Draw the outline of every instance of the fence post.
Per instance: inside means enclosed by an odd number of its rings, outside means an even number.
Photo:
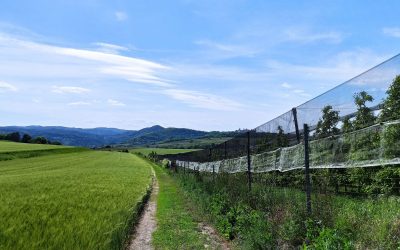
[[[295,130],[296,134],[297,142],[300,143],[300,135],[298,125],[297,113],[297,109],[296,108],[292,108],[293,120],[294,120]]]
[[[224,145],[224,159],[228,158],[227,157],[227,143],[225,140]]]
[[[212,179],[214,183],[215,175],[215,166],[213,162],[212,165]],[[212,162],[212,148],[210,148],[209,151],[209,161]]]
[[[307,124],[304,124],[304,145],[305,165],[305,182],[306,198],[306,202],[307,212],[310,216],[312,210],[311,209],[311,183],[310,179],[309,162],[309,128]]]
[[[248,176],[248,186],[250,192],[251,190],[251,184],[252,180],[251,171],[251,166],[250,149],[250,131],[248,131],[247,134],[247,164],[248,170],[247,168]]]

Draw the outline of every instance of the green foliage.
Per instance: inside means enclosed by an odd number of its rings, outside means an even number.
[[[400,75],[398,75],[393,81],[386,93],[387,93],[387,97],[383,102],[383,108],[381,113],[380,118],[383,121],[400,119]]]
[[[21,140],[21,142],[26,143],[30,143],[32,139],[32,137],[28,134],[24,134]]]
[[[33,139],[32,138],[32,143],[41,144],[48,144],[48,140],[46,138],[42,137],[37,137]]]
[[[385,158],[393,158],[400,157],[400,124],[390,124],[385,128],[383,140],[384,154]]]
[[[351,123],[350,117],[345,117],[345,119],[343,121],[342,127],[341,129],[343,133],[347,133],[352,131],[354,129],[353,126],[352,121]]]
[[[371,102],[375,99],[365,91],[361,91],[361,92],[355,94],[354,97],[354,102],[357,108],[357,111],[355,119],[353,125],[355,130],[360,129],[372,125],[375,121],[375,117],[370,108],[368,108],[366,104],[367,102]]]
[[[393,166],[384,168],[364,168],[312,170],[313,191],[312,198],[313,214],[306,221],[307,216],[305,208],[304,177],[304,171],[275,172],[259,174],[253,177],[256,181],[251,192],[248,192],[245,175],[239,174],[220,174],[213,179],[209,174],[204,173],[198,178],[191,174],[177,174],[179,180],[186,193],[211,220],[219,232],[228,239],[236,242],[241,249],[265,249],[296,248],[302,246],[308,249],[340,249],[367,248],[380,249],[398,245],[399,234],[398,211],[400,207],[400,200],[395,197],[386,196],[356,197],[337,195],[333,195],[339,184],[339,190],[344,191],[343,186],[347,184],[350,192],[355,192],[353,187],[362,187],[357,192],[365,194],[397,194],[398,186],[393,186],[398,180],[399,170]],[[306,241],[309,245],[303,245]]]
[[[20,140],[20,136],[19,132],[14,132],[10,133],[6,135],[5,136],[5,140],[16,142],[19,142]]]
[[[380,149],[381,151],[380,144],[380,132],[376,130],[372,129],[370,130],[366,130],[361,133],[359,133],[346,137],[346,141],[350,146],[350,160],[355,161],[359,161],[373,159],[379,159]]]
[[[354,249],[354,248],[350,240],[345,237],[342,236],[336,229],[324,228],[319,232],[317,237],[312,239],[311,241],[312,241],[311,245],[307,246],[306,245],[302,248],[305,249],[315,249],[334,250],[341,249],[345,250],[350,249]]]
[[[333,106],[327,105],[322,110],[322,118],[318,121],[316,129],[316,135],[321,138],[324,137],[336,134],[339,132],[339,129],[336,127],[339,121],[339,111],[334,111],[332,107]]]
[[[276,140],[277,147],[287,147],[289,145],[289,141],[287,137],[284,132],[284,131],[281,126],[278,126],[278,132]]]

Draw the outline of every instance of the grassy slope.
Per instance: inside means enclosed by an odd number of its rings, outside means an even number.
[[[153,234],[153,244],[156,249],[199,249],[204,248],[205,240],[204,236],[198,230],[196,221],[193,218],[188,209],[186,202],[180,189],[174,179],[167,174],[165,170],[158,166],[154,165],[160,189],[157,201],[157,229]]]
[[[11,160],[21,158],[29,158],[48,155],[68,153],[77,152],[87,151],[88,149],[84,148],[64,146],[52,145],[34,144],[18,143],[14,142],[0,141],[0,161]]]
[[[172,154],[184,153],[188,152],[195,151],[195,149],[178,149],[160,148],[135,148],[128,151],[135,153],[142,153],[143,155],[147,155],[154,151],[155,152],[159,155]]]
[[[110,152],[89,152],[61,154],[25,159],[19,159],[0,162],[0,249],[102,249],[117,248],[121,246],[132,219],[135,215],[136,207],[144,195],[151,179],[151,166],[146,162],[133,154]]]
[[[0,153],[7,152],[25,151],[32,150],[45,150],[52,149],[69,148],[71,147],[66,146],[52,145],[44,144],[33,144],[21,143],[6,141],[0,141]]]

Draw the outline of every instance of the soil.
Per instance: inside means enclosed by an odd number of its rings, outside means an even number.
[[[231,249],[227,241],[221,238],[215,230],[214,228],[202,222],[198,224],[199,231],[200,229],[202,233],[202,234],[206,236],[206,239],[208,244],[206,244],[203,246],[207,249],[218,249],[227,250]]]
[[[145,207],[141,217],[136,227],[135,232],[129,245],[127,249],[132,250],[148,250],[153,249],[151,242],[152,238],[152,234],[156,229],[157,226],[156,221],[156,213],[157,205],[156,200],[158,193],[159,187],[156,179],[153,184],[152,191],[150,198]]]

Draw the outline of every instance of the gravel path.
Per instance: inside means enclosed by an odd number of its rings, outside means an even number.
[[[157,197],[159,189],[158,183],[156,179],[153,184],[152,191],[150,198],[148,202],[145,206],[143,213],[135,230],[135,233],[127,249],[132,250],[143,250],[154,249],[151,244],[152,237],[152,233],[156,230],[156,221]]]

